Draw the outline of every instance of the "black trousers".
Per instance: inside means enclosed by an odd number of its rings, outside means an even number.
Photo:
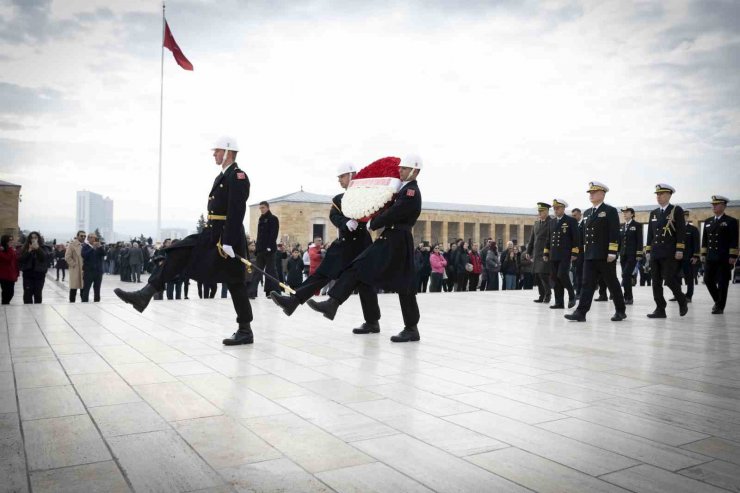
[[[620,312],[624,312],[626,308],[622,292],[616,274],[616,259],[613,263],[605,259],[601,260],[584,260],[583,279],[583,286],[577,311],[585,314],[589,311],[593,300],[593,296],[599,282],[598,277],[601,276],[605,282],[613,299],[616,311]]]
[[[551,272],[550,277],[554,287],[555,299],[555,303],[559,305],[564,305],[564,294],[566,290],[568,292],[569,300],[575,299],[575,292],[570,277],[570,259],[566,260],[556,260],[550,261]]]
[[[366,323],[375,323],[379,320],[381,315],[378,303],[377,293],[373,287],[359,282],[356,286],[359,295],[364,318]],[[329,283],[332,279],[319,273],[315,273],[310,276],[296,289],[296,298],[303,304],[314,296],[315,292],[320,290]]]
[[[444,281],[442,273],[436,273],[432,272],[430,279],[430,285],[429,292],[442,292],[442,284]]]
[[[148,282],[158,291],[163,291],[167,283],[176,279],[184,270],[190,262],[190,258],[193,252],[194,245],[192,246],[182,246],[168,251],[167,256],[162,263],[153,270]],[[253,320],[253,316],[248,293],[246,282],[239,282],[235,283],[229,283],[228,287],[237,316],[236,323],[247,325]]]
[[[418,273],[417,276],[418,283],[418,287],[417,288],[418,292],[426,292],[427,290],[428,285],[430,276],[430,273]]]
[[[704,276],[704,280],[708,290],[718,308],[724,310],[726,303],[728,291],[728,287],[731,279],[732,267],[727,260],[723,262],[719,261],[707,261]]]
[[[336,282],[334,286],[329,292],[329,296],[337,300],[340,304],[345,302],[355,289],[359,289],[364,284],[360,282],[356,264],[352,264],[348,269],[344,271]],[[404,294],[400,293],[398,295],[405,328],[414,327],[418,324],[420,317],[418,306],[415,293]],[[378,307],[378,320],[380,317],[380,312]],[[373,287],[367,286],[371,289]]]
[[[62,281],[64,281],[66,276],[66,268],[62,268],[58,267],[56,269],[56,279],[58,282],[60,271],[62,275]]]
[[[199,298],[212,298],[215,296],[216,288],[217,284],[205,284],[201,282],[197,282],[197,286],[198,294]]]
[[[551,296],[550,277],[550,273],[535,273],[534,277],[539,293],[540,298],[544,300],[549,300]]]
[[[583,282],[583,269],[584,259],[581,253],[577,258],[574,264],[575,269],[574,278],[574,289],[576,294],[580,296],[582,290]]]
[[[83,272],[83,287],[80,296],[82,302],[89,302],[89,293],[92,286],[94,295],[94,302],[100,302],[100,296],[103,273],[87,273]]]
[[[42,303],[42,292],[45,281],[45,277],[42,273],[40,276],[35,273],[28,275],[24,272],[23,279],[23,300],[24,304]]]
[[[0,288],[2,292],[2,305],[6,305],[10,303],[14,295],[14,289],[16,281],[0,281]]]
[[[487,278],[485,288],[486,291],[492,291],[499,290],[499,273],[495,271],[486,269],[486,276]]]
[[[467,287],[468,273],[465,269],[463,272],[458,272],[456,276],[455,289],[456,292],[462,291],[466,291]]]
[[[480,278],[480,274],[476,274],[471,272],[468,276],[468,291],[476,291]]]
[[[677,277],[679,284],[682,278],[687,286],[685,295],[687,299],[692,299],[694,292],[694,272],[693,265],[691,262],[691,258],[680,260],[680,267],[677,273]]]
[[[681,307],[687,302],[684,293],[681,291],[680,284],[676,275],[679,265],[679,261],[673,258],[665,258],[663,259],[651,259],[650,264],[652,283],[653,296],[658,309],[665,310],[667,303],[663,294],[663,282],[670,289]]]
[[[255,265],[273,277],[277,277],[277,274],[275,264],[275,252],[258,252],[256,255]],[[251,294],[256,297],[259,283],[263,278],[262,274],[255,270],[253,274]],[[279,291],[280,289],[277,283],[270,279],[266,278],[264,280],[264,290],[266,294],[268,294],[273,291]]]
[[[624,298],[627,300],[633,300],[632,285],[633,274],[637,261],[636,257],[622,257],[621,262],[621,273],[622,285],[624,292]]]

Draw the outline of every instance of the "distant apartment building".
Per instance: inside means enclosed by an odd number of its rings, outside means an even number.
[[[76,219],[76,226],[78,230],[84,230],[87,232],[94,232],[97,228],[105,240],[110,241],[114,240],[113,225],[113,200],[96,193],[88,191],[78,191],[77,196]]]

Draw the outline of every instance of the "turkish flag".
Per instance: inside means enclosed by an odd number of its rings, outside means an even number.
[[[163,46],[171,51],[175,59],[179,66],[186,70],[193,71],[193,65],[185,56],[175,40],[166,21],[165,22],[165,30]]]

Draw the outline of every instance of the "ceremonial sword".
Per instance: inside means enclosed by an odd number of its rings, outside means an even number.
[[[245,258],[235,253],[234,257],[247,266],[250,273],[252,268],[266,277],[279,285],[283,290],[289,294],[294,294],[297,292],[289,286],[281,282],[276,278],[261,269]],[[229,255],[225,253],[220,242],[216,244],[220,256],[224,258],[229,258]]]

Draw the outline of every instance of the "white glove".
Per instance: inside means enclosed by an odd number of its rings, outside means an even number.
[[[355,231],[358,227],[358,221],[351,219],[346,224],[348,230],[351,231]]]
[[[267,252],[271,252],[271,248],[267,248],[266,250]]]
[[[616,254],[608,254],[607,261],[608,262],[614,262],[616,259]]]
[[[229,257],[234,258],[235,258],[235,253],[232,246],[228,245],[222,245],[222,248],[223,250]]]

